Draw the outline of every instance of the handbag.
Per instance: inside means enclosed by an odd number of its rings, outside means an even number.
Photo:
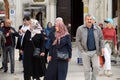
[[[69,58],[69,54],[64,52],[57,51],[57,58],[60,60],[67,60]]]
[[[40,57],[40,48],[34,48],[33,56],[38,57]]]
[[[36,57],[40,57],[40,48],[36,48],[32,40],[31,39],[34,49],[33,56]]]

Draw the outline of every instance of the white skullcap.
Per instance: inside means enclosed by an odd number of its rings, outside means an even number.
[[[57,17],[55,21],[55,22],[60,21],[64,22],[62,21],[64,20],[60,17]]]

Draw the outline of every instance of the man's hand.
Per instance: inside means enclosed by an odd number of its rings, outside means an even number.
[[[15,31],[11,29],[10,28],[9,33],[15,33]]]
[[[11,34],[9,33],[10,32],[6,33],[6,37],[7,37]]]

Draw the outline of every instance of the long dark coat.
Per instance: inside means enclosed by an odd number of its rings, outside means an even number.
[[[21,49],[21,41],[22,37],[23,36],[19,35],[17,40],[16,49]],[[21,24],[19,27],[19,31],[22,27],[22,26]]]
[[[27,30],[24,37],[23,42],[22,48],[24,52],[24,65],[23,63],[24,67],[24,78],[27,77],[32,76],[36,78],[37,77],[39,77],[44,76],[46,68],[45,65],[45,61],[44,57],[40,57],[40,58],[33,57],[33,53],[34,49],[33,44],[33,42],[36,48],[40,48],[42,53],[43,51],[44,53],[44,39],[42,34],[36,34],[32,39],[31,41],[31,32],[28,30]]]

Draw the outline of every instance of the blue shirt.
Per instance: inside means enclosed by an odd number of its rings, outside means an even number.
[[[95,41],[94,34],[93,30],[94,31],[93,25],[91,28],[87,28],[88,30],[87,43],[88,52],[89,51],[97,50],[96,49]]]

